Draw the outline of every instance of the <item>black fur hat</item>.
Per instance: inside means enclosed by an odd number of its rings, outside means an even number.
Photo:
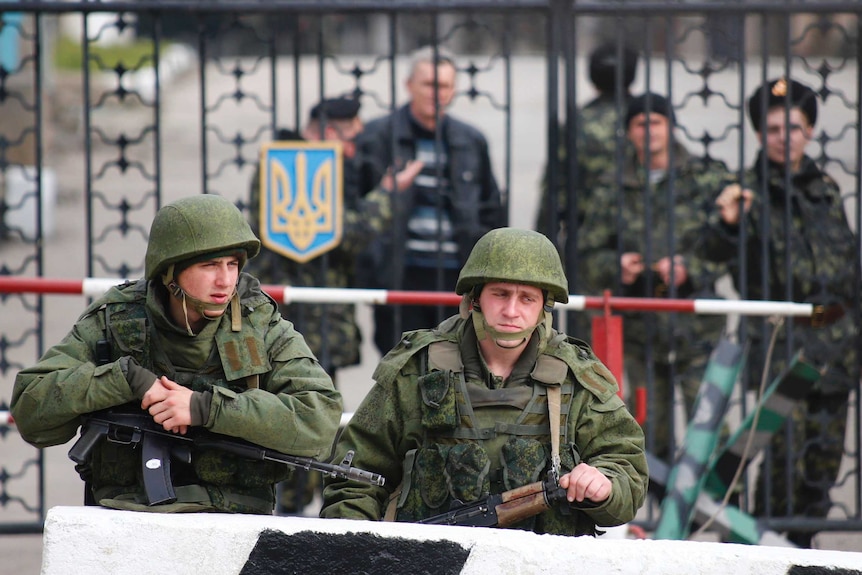
[[[754,130],[760,133],[763,119],[762,90],[767,89],[766,110],[779,106],[786,106],[785,102],[789,97],[791,107],[799,108],[812,126],[816,123],[818,111],[817,93],[806,85],[794,80],[788,80],[782,77],[768,82],[764,85],[760,86],[748,100],[748,111]]]

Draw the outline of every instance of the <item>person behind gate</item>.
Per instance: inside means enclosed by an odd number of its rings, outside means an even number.
[[[241,271],[247,260],[257,255],[260,245],[241,213],[230,201],[215,195],[199,195],[178,200],[159,209],[152,223],[145,260],[145,278],[114,287],[88,307],[65,338],[46,352],[36,365],[22,370],[15,377],[11,409],[22,438],[39,448],[66,443],[75,435],[84,414],[116,406],[133,413],[147,413],[165,430],[181,434],[197,426],[291,455],[319,458],[328,456],[344,408],[339,394],[298,331],[279,315],[276,302],[260,290],[259,280]],[[177,497],[176,502],[148,506],[141,477],[141,455],[132,446],[103,440],[95,445],[90,461],[77,469],[89,487],[91,501],[110,508],[163,512],[217,511],[271,514],[275,503],[275,484],[288,476],[289,468],[279,464],[252,460],[212,449],[196,448],[190,463],[174,460],[170,473]]]
[[[643,432],[618,396],[616,380],[585,343],[552,329],[551,312],[555,301],[568,301],[568,285],[557,250],[547,237],[534,231],[500,227],[485,234],[477,241],[457,279],[456,292],[463,296],[460,312],[434,328],[406,332],[401,342],[382,359],[374,374],[375,383],[336,443],[334,461],[353,449],[355,465],[383,474],[386,487],[372,487],[349,481],[326,478],[321,517],[381,520],[384,516],[400,521],[417,521],[448,511],[453,500],[467,503],[538,481],[559,464],[559,484],[566,492],[566,500],[512,526],[541,533],[577,535],[594,534],[597,526],[616,526],[632,520],[644,500],[648,481]]]

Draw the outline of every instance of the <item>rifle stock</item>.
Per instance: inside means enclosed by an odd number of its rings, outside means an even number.
[[[155,423],[148,413],[128,413],[110,410],[104,410],[84,416],[80,437],[68,452],[69,458],[79,465],[86,465],[93,449],[102,438],[115,443],[127,444],[141,449],[141,461],[145,490],[149,505],[174,502],[176,498],[171,478],[171,458],[175,457],[189,463],[192,459],[192,448],[216,449],[256,461],[270,461],[308,470],[314,470],[327,475],[382,486],[385,480],[381,475],[351,466],[354,453],[349,452],[339,465],[320,462],[311,458],[288,455],[244,440],[199,429],[190,429],[187,435],[174,434]]]
[[[566,491],[562,489],[553,473],[549,472],[548,479],[526,485],[498,494],[491,495],[477,502],[466,504],[457,501],[453,503],[453,508],[447,512],[421,520],[418,523],[427,524],[454,525],[488,527],[509,527],[549,509],[555,502],[566,499]]]

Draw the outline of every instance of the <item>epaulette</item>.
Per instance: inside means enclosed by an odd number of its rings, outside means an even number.
[[[97,311],[105,308],[108,304],[125,303],[133,301],[137,298],[144,297],[140,294],[145,292],[146,281],[139,280],[128,281],[112,287],[101,296],[91,303],[81,314],[78,319],[79,321],[92,315]]]
[[[603,402],[609,399],[618,392],[619,388],[616,379],[606,366],[596,357],[591,348],[585,341],[560,334],[550,341],[544,352],[565,362],[569,367],[580,384]]]
[[[443,339],[439,333],[431,330],[424,329],[404,333],[399,343],[382,358],[373,373],[372,378],[378,382],[390,382],[394,380],[399,372],[413,356],[434,342]]]

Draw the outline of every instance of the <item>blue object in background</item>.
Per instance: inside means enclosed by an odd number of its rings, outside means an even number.
[[[0,30],[0,65],[8,72],[14,71],[19,65],[18,57],[20,33],[19,26],[23,18],[23,14],[19,12],[10,12],[0,14],[0,18],[4,24]]]

